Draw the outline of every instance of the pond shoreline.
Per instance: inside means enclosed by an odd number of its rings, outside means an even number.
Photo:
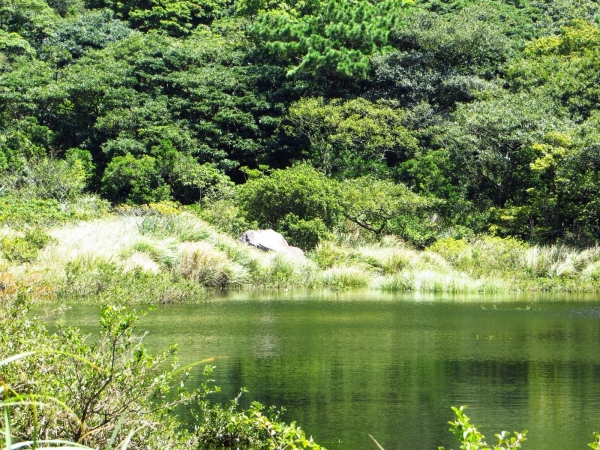
[[[309,252],[307,260],[297,260],[272,252],[262,252],[218,231],[192,214],[184,212],[175,214],[152,214],[143,216],[111,215],[89,221],[72,223],[23,236],[18,231],[4,230],[2,272],[6,286],[23,286],[41,297],[78,299],[95,298],[128,297],[131,303],[191,303],[204,300],[223,290],[290,290],[299,289],[339,291],[366,289],[391,293],[410,293],[485,294],[531,292],[600,292],[600,248],[577,250],[562,247],[529,247],[516,240],[484,237],[471,241],[444,238],[422,251],[412,249],[392,236],[370,243],[353,243],[349,241],[325,241]],[[23,247],[34,256],[19,261],[16,257]],[[33,252],[34,236],[42,246]],[[12,249],[11,260],[7,249]]]

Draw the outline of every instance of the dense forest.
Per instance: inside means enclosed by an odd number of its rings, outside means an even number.
[[[394,234],[420,249],[442,237],[467,238],[483,234],[517,238],[535,244],[563,243],[584,248],[600,241],[600,181],[599,32],[600,4],[593,0],[361,0],[350,2],[321,0],[0,0],[0,197],[6,205],[34,199],[62,202],[85,191],[99,194],[113,203],[142,204],[168,200],[197,205],[206,219],[236,232],[250,225],[279,229],[294,243],[310,248],[345,221],[375,235]]]

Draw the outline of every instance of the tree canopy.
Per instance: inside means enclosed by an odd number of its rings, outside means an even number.
[[[206,191],[218,192],[260,222],[259,209],[250,206],[250,193],[272,177],[311,177],[336,186],[329,199],[346,213],[330,217],[330,212],[288,211],[276,220],[263,221],[307,241],[331,231],[343,220],[360,220],[378,201],[393,209],[384,226],[363,223],[377,232],[391,232],[421,245],[435,235],[451,235],[456,230],[518,237],[533,242],[564,242],[586,246],[600,242],[597,170],[600,166],[599,102],[600,8],[596,1],[502,0],[358,0],[347,3],[333,0],[17,0],[0,2],[0,184],[5,190],[28,186],[21,194],[44,196],[42,188],[65,176],[77,181],[68,192],[47,188],[53,199],[84,190],[100,193],[112,202],[143,203],[165,199],[204,204]],[[416,199],[410,214],[391,207],[398,201]],[[246,194],[232,194],[229,180],[242,184],[250,177]],[[308,185],[296,194],[311,199]],[[413,217],[410,227],[398,217]],[[417,233],[414,223],[428,225]]]

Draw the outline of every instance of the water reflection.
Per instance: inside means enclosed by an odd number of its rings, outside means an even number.
[[[592,295],[577,297],[515,294],[510,296],[398,296],[373,293],[280,293],[264,295],[235,292],[206,304],[160,307],[144,319],[143,327],[149,330],[148,343],[158,349],[176,341],[182,343],[180,358],[183,364],[211,356],[227,356],[217,362],[215,377],[223,388],[222,399],[232,398],[243,385],[263,404],[285,405],[287,420],[297,420],[305,430],[330,449],[370,449],[375,447],[366,434],[373,434],[386,449],[433,449],[440,445],[457,447],[447,431],[451,405],[469,404],[469,414],[489,438],[501,429],[530,431],[526,448],[533,450],[586,448],[593,430],[600,431],[600,305]],[[98,309],[77,306],[67,313],[69,322],[92,323]],[[200,367],[194,375],[200,378]]]

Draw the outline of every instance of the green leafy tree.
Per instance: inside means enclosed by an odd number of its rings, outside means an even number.
[[[27,57],[27,59],[32,59],[35,55],[35,50],[30,44],[17,33],[13,32],[8,32],[0,29],[0,51],[5,63],[11,63],[20,57]]]
[[[164,31],[174,36],[182,36],[187,35],[196,27],[201,24],[210,24],[212,20],[225,14],[229,4],[228,0],[202,0],[198,1],[186,0],[127,0],[123,1],[107,0],[100,0],[101,5],[111,8],[116,13],[118,17],[129,21],[132,27],[143,31],[154,30]]]
[[[483,92],[498,89],[493,79],[501,72],[504,63],[513,53],[513,45],[498,20],[494,20],[498,14],[494,6],[466,8],[459,14],[441,16],[426,12],[415,13],[407,23],[397,27],[392,34],[394,51],[374,55],[372,59],[375,70],[375,82],[372,91],[375,96],[397,98],[404,105],[415,105],[425,100],[439,108],[452,108],[458,102],[471,101]]]
[[[537,96],[550,98],[566,108],[576,120],[586,119],[596,107],[600,97],[598,71],[600,60],[600,34],[597,25],[577,19],[569,26],[564,27],[558,36],[543,37],[529,44],[524,51],[524,57],[516,62],[509,68],[507,76],[513,91],[525,91]]]
[[[0,29],[5,31],[18,33],[32,45],[35,46],[41,44],[42,40],[50,34],[53,28],[58,21],[59,17],[53,9],[43,0],[2,0],[0,3]]]
[[[333,0],[320,2],[276,3],[259,13],[253,26],[252,31],[267,53],[286,66],[289,75],[311,74],[311,77],[322,76],[336,79],[365,79],[370,71],[370,56],[375,53],[384,50],[389,43],[389,31],[402,17],[408,2],[400,0],[341,2]]]
[[[105,170],[102,182],[103,193],[111,200],[116,203],[125,202],[133,204],[142,204],[161,201],[170,199],[170,190],[168,185],[164,184],[156,158],[146,155],[138,159],[130,154],[115,157]]]
[[[467,199],[476,201],[483,205],[503,207],[508,203],[523,204],[527,196],[526,189],[531,187],[530,181],[532,177],[531,164],[537,157],[532,145],[550,131],[568,129],[569,123],[551,102],[526,95],[505,95],[499,98],[462,105],[457,109],[454,123],[449,125],[438,143],[449,151],[453,170],[457,173],[458,183],[465,187]]]
[[[370,176],[367,176],[352,180],[345,180],[340,187],[341,197],[340,204],[344,217],[362,228],[374,233],[375,237],[379,239],[385,234],[395,234],[401,237],[413,245],[424,246],[431,242],[435,236],[436,222],[439,218],[434,217],[433,210],[438,201],[420,196],[410,191],[403,185],[387,180],[379,180]]]
[[[90,150],[100,171],[116,156],[126,154],[147,155],[164,140],[169,140],[179,151],[193,156],[201,163],[216,163],[220,169],[232,170],[238,165],[254,165],[264,155],[281,115],[279,107],[271,105],[256,88],[256,74],[244,62],[245,54],[236,36],[226,37],[204,30],[182,41],[163,35],[144,35],[136,33],[101,50],[88,50],[77,63],[65,66],[57,83],[37,91],[37,105],[46,104],[44,120],[57,131],[56,145],[60,148],[84,147]]]
[[[275,170],[271,175],[260,178],[252,179],[240,187],[239,194],[239,201],[247,219],[251,221],[256,221],[261,228],[269,228],[290,233],[298,242],[314,246],[320,237],[324,236],[326,232],[337,226],[341,217],[341,212],[338,202],[337,183],[306,164],[298,164],[284,170]]]
[[[103,9],[83,12],[58,23],[52,34],[44,40],[41,52],[41,57],[60,65],[75,59],[80,58],[87,49],[101,49],[130,35],[132,31],[125,22],[114,18],[114,14],[111,10]]]
[[[321,169],[327,174],[342,177],[363,175],[369,173],[381,176],[389,175],[395,163],[410,158],[417,150],[417,141],[403,125],[404,112],[382,102],[376,103],[360,98],[348,101],[334,100],[326,103],[322,98],[308,98],[291,105],[287,116],[292,125],[288,127],[288,133],[304,136],[309,142],[308,155],[314,166]]]

